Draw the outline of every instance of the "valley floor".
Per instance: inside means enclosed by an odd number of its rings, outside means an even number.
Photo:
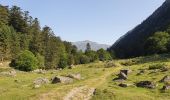
[[[162,91],[161,88],[166,84],[159,82],[163,77],[170,74],[170,55],[154,55],[156,56],[145,57],[123,60],[116,60],[108,62],[99,62],[83,65],[78,65],[74,67],[76,68],[70,69],[65,69],[60,71],[58,70],[50,70],[45,73],[26,72],[16,71],[16,76],[8,76],[0,75],[0,100],[170,100],[170,90]],[[66,76],[73,73],[77,73],[81,74],[82,80],[76,80],[74,79],[73,83],[67,84],[58,83],[56,84],[45,84],[38,88],[34,88],[33,83],[35,79],[40,77],[50,79],[55,76],[61,75],[62,76]],[[141,81],[145,81],[147,80],[156,83],[156,88],[152,89],[137,87],[136,88],[135,84]],[[113,81],[113,79],[117,78],[119,73],[121,69],[127,69],[132,71],[128,75],[128,79],[123,81]],[[158,64],[165,64],[168,70],[164,71],[160,69],[149,69],[149,66]],[[0,72],[6,72],[13,69],[7,67],[1,67]],[[120,83],[128,84],[132,84],[132,86],[124,87],[119,86]],[[139,74],[142,69],[143,73]]]

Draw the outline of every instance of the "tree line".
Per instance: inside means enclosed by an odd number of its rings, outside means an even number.
[[[78,51],[77,47],[73,45],[69,42],[60,40],[60,37],[56,36],[52,30],[49,26],[40,27],[40,23],[38,19],[39,18],[34,18],[30,16],[28,11],[23,11],[20,7],[16,6],[13,6],[10,8],[7,6],[0,5],[0,55],[1,61],[6,60],[12,60],[10,65],[22,70],[32,70],[36,68],[51,69],[62,68],[66,68],[64,67],[79,64],[84,64],[100,60],[101,61],[109,60],[113,58],[110,55],[110,53],[103,49],[96,51],[91,50],[90,44],[87,44],[87,48],[86,52]],[[32,66],[33,69],[28,68],[26,67]],[[32,64],[29,63],[32,62]]]

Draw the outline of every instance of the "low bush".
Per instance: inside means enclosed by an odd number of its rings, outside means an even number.
[[[106,62],[105,65],[106,68],[115,67],[120,67],[120,64],[115,62],[113,62],[109,61],[111,62]]]
[[[33,53],[27,50],[23,51],[16,57],[16,58],[11,61],[10,66],[15,68],[16,69],[23,71],[30,71],[34,70],[38,68],[38,63],[37,59]]]
[[[151,65],[149,66],[149,70],[159,69],[162,70],[167,68],[165,64],[153,64],[155,65]]]
[[[137,61],[135,60],[127,60],[122,62],[119,64],[126,66],[131,66],[137,63]]]

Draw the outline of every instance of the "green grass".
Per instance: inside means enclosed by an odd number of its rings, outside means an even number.
[[[163,72],[160,70],[154,71],[156,70],[148,70],[150,66],[151,66],[155,67],[152,69],[161,69],[163,65],[167,65],[168,68],[170,64],[169,59],[169,57],[160,57],[155,60],[155,58],[154,57],[152,62],[150,55],[149,57],[134,58],[134,59],[121,60],[117,61],[121,63],[127,62],[124,65],[123,69],[130,69],[133,71],[128,75],[128,79],[122,83],[136,84],[135,83],[137,82],[147,80],[155,82],[157,85],[156,89],[152,89],[140,88],[134,86],[126,87],[128,88],[124,88],[117,86],[122,82],[115,82],[111,80],[117,77],[117,74],[114,74],[107,79],[107,85],[101,87],[97,89],[95,96],[93,96],[92,100],[170,100],[170,91],[161,91],[161,89],[164,84],[159,82],[165,75],[170,75],[170,71],[167,71]],[[145,71],[144,74],[139,75],[137,74],[141,71],[139,70],[143,70]],[[134,63],[132,64],[130,60],[133,60],[134,60],[135,64]],[[148,60],[149,59],[151,61],[144,61],[144,59]],[[126,64],[130,61],[130,64],[128,65]]]
[[[81,65],[77,65],[76,68],[72,69],[65,69],[61,71],[54,70],[50,70],[45,74],[41,74],[17,71],[17,75],[16,77],[12,77],[0,76],[0,99],[3,98],[3,100],[35,100],[44,98],[44,100],[49,100],[53,99],[62,100],[63,97],[72,89],[76,87],[83,86],[87,85],[87,86],[96,88],[96,90],[95,95],[90,99],[95,100],[170,100],[170,92],[169,90],[165,91],[161,91],[162,86],[166,83],[160,83],[159,81],[166,75],[170,75],[170,70],[166,71],[156,70],[161,68],[163,67],[159,67],[156,65],[166,65],[167,68],[170,69],[170,56],[166,54],[164,55],[158,55],[154,56],[142,57],[130,59],[120,60],[116,60],[109,62],[98,62],[89,64]],[[36,78],[40,77],[44,77],[49,79],[49,80],[53,77],[57,75],[61,75],[65,76],[74,73],[80,73],[84,79],[80,80],[74,80],[74,82],[70,84],[50,84],[42,85],[40,88],[36,89],[33,88],[33,82]],[[132,86],[125,88],[119,87],[120,82],[116,82],[112,80],[117,77],[117,73],[118,74],[120,69],[129,69],[133,71],[128,75],[128,79],[122,83],[134,84],[140,81],[148,80],[151,81],[155,82],[157,85],[156,89],[149,89]],[[0,72],[8,71],[13,69],[7,67],[2,67],[4,68],[0,68]],[[141,70],[145,70],[143,74],[138,74]],[[154,66],[154,68],[150,70],[150,66]],[[48,95],[44,97],[43,98],[44,95]]]

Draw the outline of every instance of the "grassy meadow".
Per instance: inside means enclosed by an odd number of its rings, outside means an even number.
[[[13,77],[6,76],[0,75],[0,99],[3,100],[63,100],[63,97],[69,93],[73,88],[83,86],[92,87],[96,89],[94,94],[91,98],[91,100],[170,100],[170,90],[164,91],[161,90],[164,84],[159,82],[165,75],[170,75],[170,70],[162,71],[158,68],[154,69],[148,69],[152,66],[162,64],[166,65],[166,68],[169,69],[170,67],[170,55],[166,54],[167,55],[157,55],[145,57],[136,58],[132,59],[116,60],[108,62],[97,62],[89,64],[74,66],[76,67],[72,69],[56,70],[48,70],[45,74],[41,74],[33,72],[27,72],[17,71],[17,76]],[[43,85],[39,88],[33,88],[33,81],[37,78],[41,77],[50,79],[57,75],[66,76],[73,73],[80,73],[83,79],[79,80],[74,80],[74,82],[70,84],[60,84],[62,83],[54,84],[47,84]],[[135,86],[135,85],[127,87],[126,88],[118,86],[121,82],[113,81],[113,79],[117,77],[117,75],[121,69],[128,69],[132,71],[128,76],[127,80],[121,83],[134,84],[138,82],[148,80],[156,83],[157,87],[154,89],[140,88]],[[0,72],[8,71],[12,69],[5,64],[0,68]],[[145,70],[143,74],[138,74],[141,70]]]

